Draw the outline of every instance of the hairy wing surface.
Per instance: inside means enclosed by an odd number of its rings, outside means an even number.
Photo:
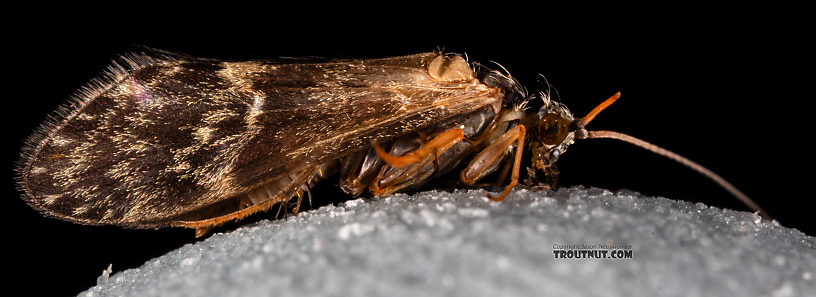
[[[322,163],[364,148],[373,140],[384,140],[413,131],[448,117],[468,112],[502,99],[501,91],[475,81],[464,83],[437,83],[427,75],[425,64],[435,52],[401,57],[309,63],[288,63],[257,61],[232,62],[198,59],[163,59],[137,56],[129,58],[130,68],[114,67],[106,79],[97,81],[75,98],[74,102],[42,127],[30,140],[20,167],[20,183],[31,205],[51,216],[87,224],[112,224],[136,227],[159,227],[189,210],[211,205],[247,191],[279,175]]]

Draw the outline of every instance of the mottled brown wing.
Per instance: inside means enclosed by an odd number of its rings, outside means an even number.
[[[262,61],[228,62],[200,59],[134,56],[124,60],[131,65],[113,67],[105,79],[95,81],[30,139],[20,163],[20,184],[30,205],[51,216],[84,224],[110,224],[141,228],[163,226],[191,210],[203,208],[243,193],[282,174],[322,163],[365,148],[373,140],[386,140],[415,130],[454,115],[470,112],[480,107],[500,101],[503,96],[500,89],[487,87],[475,80],[464,83],[437,83],[428,75],[426,65],[436,52],[401,57],[316,63],[286,63]]]

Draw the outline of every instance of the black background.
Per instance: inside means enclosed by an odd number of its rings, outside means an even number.
[[[594,120],[589,129],[622,131],[675,151],[715,171],[752,197],[783,225],[816,235],[809,204],[814,196],[803,194],[802,188],[812,183],[808,102],[812,100],[812,69],[804,39],[796,17],[771,20],[763,9],[743,14],[728,10],[710,14],[692,10],[665,16],[665,10],[632,20],[612,13],[554,20],[555,12],[519,16],[514,12],[486,11],[426,11],[411,15],[376,18],[346,15],[304,15],[285,11],[244,17],[239,10],[227,19],[213,19],[228,12],[186,16],[183,20],[156,24],[157,19],[178,18],[178,13],[147,10],[136,16],[110,15],[55,17],[33,16],[17,24],[8,38],[5,71],[15,78],[6,85],[5,138],[3,164],[5,245],[13,247],[13,283],[36,295],[71,295],[92,286],[102,270],[112,263],[114,272],[139,266],[145,261],[196,240],[190,230],[130,230],[114,227],[81,226],[44,217],[23,203],[13,183],[13,167],[22,142],[62,101],[104,69],[112,58],[142,45],[198,56],[227,59],[246,59],[311,56],[353,58],[393,56],[435,50],[439,45],[452,52],[466,52],[472,61],[498,61],[531,90],[540,90],[536,74],[543,74],[558,92],[562,101],[579,117],[618,90],[624,96]],[[748,210],[728,193],[700,175],[673,162],[627,144],[606,140],[587,140],[578,142],[561,158],[562,184],[624,189],[727,208]],[[446,20],[449,14],[464,15],[461,19]]]

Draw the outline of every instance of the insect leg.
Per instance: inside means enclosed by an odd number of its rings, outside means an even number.
[[[489,145],[476,156],[460,174],[460,178],[464,183],[472,185],[483,175],[484,171],[491,167],[494,162],[503,155],[505,150],[511,146],[516,142],[516,150],[514,158],[512,174],[510,183],[498,197],[487,196],[494,201],[501,201],[508,195],[514,186],[518,183],[521,160],[526,132],[524,125],[518,125],[504,134]]]
[[[293,215],[295,215],[296,216],[299,212],[302,201],[302,197],[304,194],[308,195],[308,200],[310,208],[312,207],[312,203],[310,190],[309,183],[304,183],[306,184],[301,185],[299,189],[296,192],[297,199],[297,203],[293,211]],[[320,172],[321,168],[318,168],[318,172]]]
[[[296,193],[297,199],[296,205],[293,211],[293,215],[297,215],[299,211],[302,201],[303,192],[302,189],[298,189]]]
[[[404,155],[400,156],[393,156],[382,149],[376,142],[372,142],[372,146],[379,157],[393,167],[401,167],[413,164],[420,164],[424,162],[428,156],[436,152],[444,152],[452,146],[465,138],[463,129],[455,128],[446,131],[435,137],[415,150]]]
[[[300,187],[316,174],[318,167],[313,167],[302,171],[286,186],[271,198],[256,204],[225,215],[210,218],[196,221],[175,221],[171,222],[171,226],[176,227],[182,227],[196,229],[196,237],[200,237],[206,234],[212,227],[220,225],[232,220],[240,220],[254,213],[267,210],[278,204],[282,204],[289,200],[293,194],[295,194]]]
[[[372,193],[377,196],[389,194],[403,187],[402,182],[413,176],[419,180],[425,166],[430,162],[434,162],[435,165],[438,156],[443,153],[461,140],[465,139],[463,130],[459,128],[456,128],[445,131],[422,145],[417,149],[401,156],[395,156],[386,152],[375,143],[371,143],[378,156],[381,159],[393,167],[398,168],[412,165],[417,167],[416,170],[406,170],[396,177],[391,176],[381,189],[382,179],[378,178],[371,182],[369,189]]]
[[[277,204],[278,208],[276,213],[274,217],[272,218],[277,219],[281,217],[281,214],[282,212],[285,219],[285,212],[282,210],[286,208],[286,203],[284,202],[282,202]]]

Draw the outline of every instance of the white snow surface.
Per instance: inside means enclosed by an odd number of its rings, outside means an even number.
[[[616,192],[594,188],[573,187],[551,192],[516,190],[502,203],[489,201],[482,190],[428,191],[412,195],[398,194],[385,198],[359,199],[302,213],[286,220],[263,221],[228,232],[215,234],[205,240],[184,246],[135,268],[100,277],[97,285],[80,294],[84,296],[495,296],[816,296],[816,238],[765,220],[754,214],[662,198],[646,197],[634,192]],[[566,245],[592,245],[601,250],[598,244],[631,246],[632,259],[556,258],[553,251]]]

